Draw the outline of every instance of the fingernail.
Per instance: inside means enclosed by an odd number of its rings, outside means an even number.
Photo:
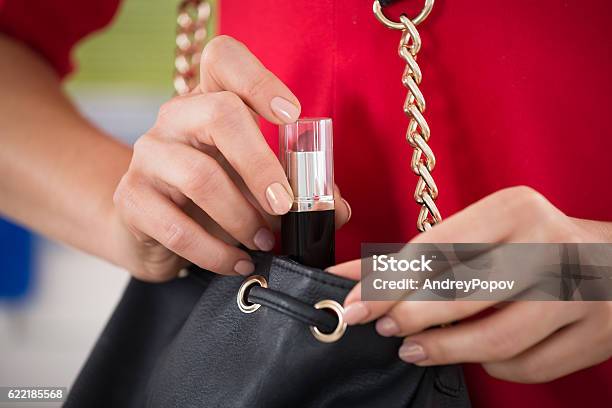
[[[249,275],[254,272],[255,268],[254,263],[248,260],[240,260],[235,264],[234,269],[234,271],[239,274],[245,276]]]
[[[366,305],[362,302],[357,302],[349,304],[345,309],[343,315],[345,322],[349,325],[353,325],[359,323],[365,319],[369,314],[369,310]]]
[[[270,103],[271,108],[275,114],[282,122],[287,123],[293,123],[299,118],[300,110],[299,108],[289,101],[281,97],[276,96],[272,99]]]
[[[292,203],[292,198],[285,189],[280,183],[272,183],[266,190],[266,196],[269,203],[271,207],[275,214],[282,215],[288,212],[291,207]]]
[[[376,330],[381,336],[388,337],[392,336],[398,333],[400,329],[398,325],[391,317],[385,316],[377,321],[375,326]]]
[[[275,238],[273,234],[269,229],[265,228],[260,228],[254,236],[253,241],[257,248],[263,251],[269,251],[273,249],[275,241]]]
[[[404,361],[410,363],[415,363],[426,359],[427,357],[422,346],[410,341],[405,341],[400,348],[398,353],[400,358]]]
[[[343,198],[341,198],[344,203],[346,206],[348,210],[348,215],[347,217],[346,222],[347,224],[349,220],[350,221],[352,215],[352,211],[351,207],[348,202],[348,201]]]

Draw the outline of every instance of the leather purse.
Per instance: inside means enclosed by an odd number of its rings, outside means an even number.
[[[460,366],[419,367],[400,360],[396,354],[402,339],[380,337],[372,324],[350,327],[338,341],[327,343],[318,340],[310,327],[318,327],[322,333],[333,331],[339,321],[334,315],[312,306],[322,300],[342,301],[355,282],[269,254],[252,253],[256,266],[255,274],[266,279],[268,288],[254,284],[244,295],[246,305],[262,305],[251,313],[241,312],[236,299],[245,278],[221,276],[195,268],[185,277],[161,284],[147,283],[132,279],[115,311],[72,388],[64,407],[386,407],[416,407],[420,408],[449,407],[469,407],[470,403]]]

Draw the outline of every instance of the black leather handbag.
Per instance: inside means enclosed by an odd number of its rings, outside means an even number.
[[[396,354],[402,339],[380,337],[372,324],[350,327],[338,341],[327,343],[318,339],[316,333],[333,333],[338,327],[338,318],[325,309],[316,309],[313,305],[326,300],[341,302],[355,282],[269,254],[253,253],[257,278],[228,277],[193,268],[187,277],[161,284],[150,284],[133,279],[72,388],[65,407],[400,407],[436,408],[441,407],[470,407],[460,365],[421,368],[401,361]],[[254,312],[245,314],[239,306],[240,301]],[[260,286],[258,279],[267,283],[267,287]]]

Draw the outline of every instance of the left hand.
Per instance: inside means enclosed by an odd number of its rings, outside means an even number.
[[[376,330],[383,336],[406,337],[398,353],[404,361],[422,366],[471,362],[480,362],[489,374],[500,379],[525,383],[546,382],[604,361],[612,357],[612,302],[580,302],[528,301],[496,304],[492,301],[440,301],[430,302],[408,301],[362,301],[359,283],[345,299],[345,319],[349,325],[363,324],[377,319]],[[540,194],[530,188],[521,186],[501,190],[477,202],[413,239],[411,243],[555,242],[612,242],[612,223],[576,219],[566,216]],[[360,259],[328,268],[329,272],[355,279],[360,277]],[[428,328],[456,321],[475,315],[492,306],[497,306],[493,312],[444,328]]]

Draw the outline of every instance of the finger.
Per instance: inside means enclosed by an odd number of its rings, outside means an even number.
[[[336,229],[338,229],[345,225],[350,220],[352,213],[351,207],[350,206],[346,199],[343,198],[339,189],[337,186],[334,186],[335,215],[335,225]]]
[[[449,323],[469,317],[482,311],[497,303],[493,301],[400,301],[384,316],[376,322],[376,329],[379,334],[386,337],[393,336],[405,336],[417,333],[431,327]]]
[[[254,271],[254,266],[248,254],[212,236],[167,198],[146,184],[131,180],[122,180],[115,197],[115,201],[121,210],[123,218],[127,224],[151,238],[178,255],[205,269],[221,274],[230,275],[238,274],[247,275]]]
[[[428,290],[421,288],[405,292],[400,301],[396,302],[386,314],[376,322],[376,327],[378,333],[384,336],[405,336],[419,332],[431,327],[460,320],[476,314],[507,299],[514,299],[529,298],[530,286],[535,282],[530,277],[535,275],[527,258],[527,264],[521,259],[514,259],[510,260],[525,278],[519,280],[513,288],[499,295],[491,296],[487,293],[484,298],[476,292],[454,301],[421,301],[433,299]],[[503,259],[500,255],[500,245],[481,245],[477,250],[470,251],[469,255],[463,255],[462,261],[478,262],[483,256],[487,259]],[[449,266],[454,276],[469,276],[474,274],[472,267],[466,262],[454,262]],[[409,255],[411,244],[399,252]],[[444,276],[444,273],[436,272],[437,276]],[[437,280],[438,278],[435,274],[429,277]],[[494,270],[498,269],[493,265],[489,265]],[[409,259],[413,256],[405,256]]]
[[[345,299],[344,304],[344,320],[349,325],[364,324],[372,321],[386,314],[406,296],[411,292],[405,291],[395,299],[389,300],[362,300],[362,291],[363,285],[361,280],[364,278],[361,271],[363,260],[357,259],[330,267],[326,269],[329,272],[349,279],[360,280],[349,293]]]
[[[295,122],[299,117],[301,108],[298,100],[285,84],[265,67],[248,49],[245,45],[229,36],[222,35],[216,37],[209,42],[202,53],[200,68],[200,89],[204,92],[214,92],[226,90],[235,93],[242,99],[255,111],[269,121],[278,124]]]
[[[345,299],[344,304],[344,312],[343,317],[345,322],[349,325],[364,324],[373,320],[385,314],[398,301],[361,301],[361,291],[362,285],[359,281],[349,293]],[[325,270],[328,272],[349,279],[358,280],[362,279],[361,272],[362,259],[357,259],[330,267]]]
[[[509,360],[484,364],[483,366],[489,374],[497,378],[522,383],[539,383],[548,382],[577,371],[594,365],[607,360],[612,352],[609,334],[607,330],[602,330],[601,323],[595,319],[584,319],[578,322],[563,328],[550,337],[521,354]],[[589,345],[585,346],[585,338]]]
[[[361,260],[359,259],[354,260],[338,264],[327,268],[326,271],[334,274],[348,279],[359,280],[361,277]],[[359,287],[356,285],[346,298],[345,303],[346,304],[350,303],[348,298],[355,292],[359,292]],[[353,301],[357,300],[354,294],[351,299]]]
[[[363,324],[373,320],[382,315],[394,305],[396,301],[361,301],[361,289],[362,285],[359,281],[349,293],[345,299],[344,304],[343,320],[349,325]],[[327,268],[326,271],[333,274],[349,279],[356,280],[361,280],[361,259],[356,259]]]
[[[239,190],[218,162],[212,157],[184,144],[162,141],[149,137],[144,137],[138,140],[133,161],[140,166],[140,170],[160,181],[176,188],[205,212],[230,235],[250,249],[257,249],[268,251],[274,247],[274,236],[267,226],[257,210],[253,207]]]
[[[349,293],[345,299],[343,317],[345,322],[349,325],[364,324],[373,320],[385,314],[397,301],[361,301],[361,291],[362,285],[359,281]],[[361,280],[361,259],[357,259],[327,268],[326,271],[348,279]]]
[[[162,106],[156,125],[156,131],[163,137],[181,141],[196,146],[215,146],[238,173],[263,209],[270,214],[280,215],[289,211],[293,201],[292,192],[282,166],[262,135],[259,128],[245,105],[236,94],[227,91],[174,98]]]
[[[377,328],[380,334],[387,336],[406,334],[418,328],[422,329],[431,325],[421,326],[428,323],[427,319],[414,316],[414,313],[404,313],[412,308],[430,304],[437,309],[437,314],[432,314],[432,325],[445,323],[456,320],[455,314],[468,313],[475,313],[497,302],[480,303],[472,301],[463,306],[452,306],[457,309],[450,308],[451,302],[422,302],[411,300],[411,296],[425,289],[413,289],[401,291],[393,299],[375,301],[362,299],[364,277],[360,270],[362,266],[362,260],[356,260],[328,268],[329,272],[345,277],[362,280],[349,292],[345,300],[345,319],[349,325],[364,324],[384,316],[377,324]],[[366,284],[370,284],[379,272],[367,276]],[[462,265],[454,265],[454,272],[460,273]],[[444,311],[448,312],[450,316],[444,316]],[[439,276],[444,270],[436,271]],[[405,253],[404,258],[411,259]],[[406,320],[405,316],[409,314],[410,318]],[[402,251],[411,248],[405,247]],[[435,278],[434,274],[429,278]]]
[[[490,315],[481,319],[460,323],[450,327],[427,330],[419,334],[407,337],[399,351],[400,358],[407,362],[423,366],[469,362],[481,362],[502,361],[513,357],[547,337],[560,328],[578,319],[579,315],[564,307],[562,302],[517,302]],[[563,308],[566,312],[560,312],[559,308]]]

